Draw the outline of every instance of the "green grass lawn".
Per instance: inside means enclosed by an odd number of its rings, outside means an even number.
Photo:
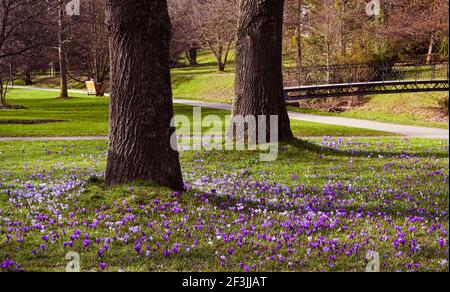
[[[215,102],[231,104],[234,98],[234,74],[223,73],[207,74],[194,75],[178,74],[172,73],[172,80],[173,94],[175,98],[178,98],[211,102]]]
[[[365,258],[368,251],[379,252],[381,271],[448,271],[448,232],[449,176],[448,141],[416,139],[301,140],[281,146],[278,160],[271,162],[258,162],[258,152],[238,151],[181,151],[181,160],[187,191],[180,196],[166,189],[143,183],[117,187],[106,187],[103,182],[107,145],[106,141],[44,142],[0,142],[0,263],[9,259],[15,264],[5,270],[34,271],[64,271],[67,264],[66,253],[73,251],[80,253],[82,271],[279,271],[365,271],[367,264]]]
[[[43,136],[47,137],[58,136],[103,136],[108,134],[108,98],[89,97],[81,94],[72,94],[72,98],[68,100],[61,100],[56,98],[57,93],[51,92],[28,90],[17,90],[10,91],[8,97],[8,101],[12,104],[23,105],[27,109],[19,110],[0,110],[0,120],[51,120],[64,121],[52,123],[32,125],[0,124],[0,136],[7,137],[32,136]],[[339,126],[297,121],[292,121],[292,128],[296,135],[305,137],[316,136],[392,136],[394,134],[389,133]],[[181,105],[175,105],[175,115],[184,115],[192,120],[193,111],[192,107]],[[216,115],[225,121],[229,120],[225,118],[231,113],[225,111],[206,109],[202,109],[202,115]],[[209,130],[206,127],[204,131]]]

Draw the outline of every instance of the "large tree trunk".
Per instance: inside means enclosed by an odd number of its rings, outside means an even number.
[[[110,39],[111,69],[110,141],[109,152],[107,163],[106,180],[108,184],[117,184],[140,180],[153,182],[177,190],[183,190],[183,183],[178,151],[171,148],[171,137],[175,130],[171,125],[171,120],[173,116],[173,109],[169,62],[170,22],[166,0],[107,0],[107,10]]]
[[[249,0],[240,2],[236,54],[236,79],[235,90],[236,97],[233,108],[233,116],[255,117],[260,116],[266,116],[268,121],[270,115],[278,115],[278,135],[279,141],[293,140],[293,136],[284,98],[282,68],[282,33],[284,0]],[[247,128],[244,135],[248,137],[253,135],[253,131],[259,130]],[[229,137],[236,139],[234,130],[230,128]],[[266,132],[270,132],[270,124],[268,123]],[[257,143],[264,143],[267,141],[257,141]]]
[[[59,8],[58,32],[59,44],[59,52],[60,74],[60,98],[64,99],[68,98],[68,88],[67,65],[66,43],[65,34],[65,25],[64,20],[66,4],[66,1],[62,1]]]

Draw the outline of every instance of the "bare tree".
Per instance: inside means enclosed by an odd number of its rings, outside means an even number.
[[[170,0],[168,1],[172,27],[171,52],[171,62],[176,65],[181,55],[185,55],[190,65],[194,66],[198,64],[197,59],[197,51],[201,48],[200,32],[197,26],[197,22],[193,16],[194,14],[194,8],[193,4],[195,0]]]
[[[83,0],[81,8],[83,12],[80,16],[71,19],[70,23],[71,29],[70,34],[71,44],[68,49],[69,77],[80,82],[86,81],[73,76],[72,72],[77,72],[77,75],[85,75],[89,80],[93,79],[97,86],[102,86],[109,74],[109,60],[108,37],[107,27],[105,21],[105,2],[102,0]]]
[[[173,116],[173,109],[169,63],[170,21],[167,5],[167,0],[106,0],[110,41],[111,69],[110,141],[106,175],[106,180],[109,185],[141,180],[148,181],[177,190],[183,190],[183,184],[178,152],[171,147],[171,137],[175,130],[171,125],[171,120]]]
[[[195,0],[193,3],[193,17],[200,36],[200,42],[204,45],[209,48],[216,58],[219,71],[225,71],[227,61],[235,40],[237,12],[237,0]]]
[[[60,98],[64,99],[68,99],[68,79],[67,58],[67,46],[69,41],[66,37],[67,32],[66,31],[66,20],[65,14],[66,10],[67,0],[57,0],[58,6],[58,50],[59,56],[60,78]]]
[[[11,66],[16,74],[18,78],[24,81],[25,85],[33,85],[35,75],[37,71],[43,70],[49,68],[49,65],[55,57],[53,52],[44,46],[40,46],[24,53],[18,56],[11,58]]]
[[[308,30],[308,8],[310,0],[289,0],[285,2],[285,10],[284,23],[287,36],[291,37],[293,46],[295,51],[295,58],[297,67],[301,67],[303,64],[303,49],[302,44],[304,36]]]
[[[39,18],[49,12],[53,8],[45,2],[37,0],[0,0],[0,63],[2,64],[0,67],[0,106],[4,107],[8,106],[6,102],[6,89],[2,82],[6,73],[9,77],[11,69],[10,66],[11,57],[18,56],[42,45],[45,39],[40,33],[42,25]]]
[[[448,12],[449,4],[449,0],[398,0],[396,1],[386,1],[387,14],[388,18],[386,25],[382,33],[389,39],[391,43],[400,49],[412,43],[419,44],[421,43],[426,56],[426,62],[431,63],[433,54],[436,50],[436,42],[444,42],[446,37],[448,37],[449,17]]]

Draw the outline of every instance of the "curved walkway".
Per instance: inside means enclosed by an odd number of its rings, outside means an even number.
[[[329,116],[324,116],[289,112],[289,115],[292,120],[296,120],[319,123],[367,129],[394,133],[403,136],[411,138],[424,138],[449,139],[449,130],[445,129],[432,128],[413,126],[402,125],[389,123],[365,120],[341,117]],[[231,110],[232,106],[228,104],[206,102],[181,99],[174,99],[174,103],[197,107],[201,107],[222,110]],[[51,89],[28,87],[17,86],[14,88],[47,91],[60,91],[57,89]],[[69,90],[73,93],[85,93],[85,90]]]
[[[449,130],[433,128],[403,125],[381,122],[333,116],[324,116],[308,114],[289,112],[289,115],[292,120],[296,120],[319,123],[336,125],[375,130],[394,133],[403,136],[413,138],[426,138],[449,139]],[[197,107],[203,107],[222,110],[231,110],[231,105],[226,104],[202,102],[203,101],[196,101],[179,99],[175,99],[174,102],[177,103]]]

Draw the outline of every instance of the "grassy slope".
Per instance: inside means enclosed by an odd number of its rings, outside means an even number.
[[[311,109],[303,108],[289,107],[290,111],[300,112],[321,115],[329,115],[378,121],[385,122],[390,122],[400,124],[449,129],[449,123],[434,120],[438,107],[438,101],[445,96],[446,93],[407,93],[405,94],[397,94],[375,95],[367,97],[367,102],[364,106],[342,113],[332,113]]]
[[[51,92],[24,90],[14,90],[9,93],[9,102],[13,104],[19,104],[27,107],[27,109],[21,110],[0,110],[0,120],[63,120],[64,122],[36,125],[0,125],[0,136],[88,136],[107,135],[108,131],[108,98],[87,97],[86,95],[73,94],[71,99],[67,100],[62,100],[56,99],[55,93]],[[368,130],[313,123],[296,121],[292,121],[292,126],[293,130],[297,136],[322,136],[326,135],[333,136],[384,136],[393,134]],[[185,115],[191,119],[192,117],[192,108],[187,106],[179,105],[175,105],[175,115]],[[216,110],[202,109],[203,116],[208,115],[218,115],[224,121],[229,112]]]
[[[216,62],[212,54],[206,51],[200,51],[198,57],[199,66],[179,68],[172,70],[172,84],[174,97],[179,98],[195,100],[201,100],[213,102],[232,103],[234,95],[234,69],[234,53],[230,55],[229,62],[226,68],[226,72],[218,72]]]
[[[47,205],[31,201],[30,206],[37,207],[40,213],[50,218],[64,222],[65,229],[51,224],[48,218],[34,223],[47,225],[45,232],[32,229],[26,232],[20,228],[30,224],[32,219],[26,208],[8,202],[8,191],[21,190],[21,182],[29,192],[32,185],[56,184],[77,178],[87,181],[91,173],[104,172],[106,141],[64,142],[0,142],[0,221],[7,217],[23,224],[12,227],[11,241],[0,241],[0,260],[12,259],[26,271],[63,271],[66,265],[65,254],[72,250],[81,253],[83,271],[98,271],[100,262],[105,262],[109,271],[123,270],[128,271],[241,271],[240,262],[250,266],[256,263],[258,271],[364,271],[366,250],[375,250],[382,255],[382,271],[408,270],[408,265],[420,264],[410,269],[424,271],[448,271],[448,264],[440,265],[441,261],[448,259],[448,238],[443,248],[439,248],[438,239],[447,237],[440,232],[448,232],[448,142],[435,140],[367,139],[354,141],[347,149],[344,142],[337,150],[319,145],[320,140],[302,141],[283,146],[278,160],[268,163],[258,162],[256,152],[182,152],[181,158],[185,180],[196,189],[201,187],[195,183],[201,180],[210,183],[214,178],[223,183],[218,189],[224,188],[236,198],[248,196],[252,191],[244,181],[255,181],[267,184],[275,182],[292,187],[300,187],[302,196],[296,198],[279,191],[275,185],[269,194],[263,191],[255,196],[282,202],[290,200],[295,208],[335,208],[348,211],[345,217],[336,217],[327,211],[320,216],[331,216],[336,228],[323,227],[309,235],[314,241],[322,236],[326,240],[336,240],[339,247],[346,246],[345,251],[356,244],[360,245],[359,252],[350,256],[339,253],[335,255],[335,261],[330,261],[331,252],[322,251],[320,257],[314,249],[308,257],[309,236],[304,233],[297,234],[294,246],[295,252],[290,252],[282,236],[297,233],[299,227],[291,229],[286,225],[299,215],[306,223],[309,215],[278,212],[258,213],[247,209],[243,212],[221,207],[221,199],[210,196],[208,201],[194,197],[198,190],[191,190],[179,199],[170,197],[171,192],[162,188],[139,184],[128,187],[106,188],[101,181],[91,181],[77,197],[76,204],[63,193],[54,198],[49,206],[61,202],[65,207],[58,216],[47,209]],[[134,249],[134,243],[140,235],[128,231],[136,225],[154,239],[142,245],[151,247],[152,254],[139,256]],[[95,238],[111,237],[127,233],[131,236],[128,242],[111,242],[108,250],[101,259],[96,255],[103,243],[95,244]],[[215,239],[217,230],[237,236],[257,226],[244,240],[242,246],[233,241],[226,243],[221,239]],[[340,194],[336,201],[321,192],[325,185],[335,186],[340,183],[355,190]],[[396,250],[391,246],[399,227],[404,232],[407,243]],[[172,213],[169,209],[155,209],[154,199],[182,208],[181,214]],[[64,249],[63,244],[76,229],[80,230],[82,236],[72,248]],[[162,251],[166,245],[171,248],[175,242],[183,246],[180,254],[163,257]],[[52,233],[59,234],[54,243],[48,242],[45,254],[38,248],[43,242],[42,235]],[[409,223],[406,219],[413,214],[420,216],[424,211],[433,215],[424,222]],[[97,217],[102,223],[94,229],[81,224],[75,228],[66,225],[71,221],[92,223]],[[277,249],[277,243],[258,239],[252,232],[280,238],[281,249]],[[411,254],[409,241],[416,238],[422,248]],[[440,223],[442,228],[430,235],[427,230],[433,222]],[[89,233],[91,244],[87,250],[82,245],[84,233]],[[107,221],[118,222],[127,222],[111,230],[103,222]],[[161,238],[169,225],[173,233],[167,242]],[[349,214],[357,210],[367,213],[366,218]],[[226,255],[226,265],[220,266],[219,255]],[[0,224],[0,234],[7,234],[7,226]],[[232,256],[226,253],[231,246],[236,249]],[[272,247],[275,251],[275,260],[270,260]],[[308,228],[321,221],[316,217]],[[277,260],[281,253],[285,258],[284,263]],[[407,230],[411,225],[417,228],[412,233]],[[187,237],[185,228],[190,228],[192,234]],[[183,222],[183,227],[176,232],[175,227]],[[206,228],[199,229],[199,222],[204,222]],[[383,234],[389,237],[387,241],[379,239]],[[192,246],[189,252],[183,251],[186,245]],[[130,213],[137,216],[129,222]],[[21,237],[25,240],[20,243],[15,240]],[[153,221],[154,230],[147,226]],[[261,244],[261,248],[255,247],[254,242]],[[37,256],[30,252],[37,248]],[[244,200],[245,207],[252,202]],[[263,246],[268,246],[268,251],[264,252]]]

